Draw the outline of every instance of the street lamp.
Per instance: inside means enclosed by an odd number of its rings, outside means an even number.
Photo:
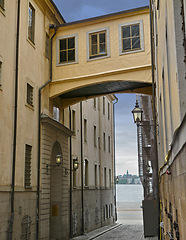
[[[61,154],[57,154],[55,158],[55,163],[57,164],[46,164],[46,170],[48,175],[49,167],[49,166],[52,167],[60,166],[61,162],[62,164],[63,158]]]
[[[132,111],[133,116],[134,120],[134,123],[138,124],[137,125],[141,123],[142,119],[142,115],[143,111],[140,107],[139,109],[139,105],[137,99],[136,102],[135,107]]]
[[[78,169],[79,165],[78,158],[74,158],[76,159],[73,159],[73,169],[71,171],[76,171]],[[65,175],[68,175],[70,172],[70,169],[65,168]]]

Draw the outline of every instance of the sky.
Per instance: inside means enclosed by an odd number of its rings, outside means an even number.
[[[116,127],[116,175],[122,175],[129,171],[129,173],[138,175],[138,168],[137,145],[137,131],[136,126],[133,121],[133,117],[131,112],[135,105],[136,98],[136,94],[119,94],[115,95],[119,98],[119,100],[115,107]],[[61,13],[66,22],[70,22],[84,19],[117,12],[149,5],[149,0],[53,0],[56,5]]]

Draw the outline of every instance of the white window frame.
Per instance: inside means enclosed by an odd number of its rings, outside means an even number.
[[[134,53],[144,51],[144,37],[143,24],[143,20],[138,20],[140,21],[136,21],[124,23],[118,25],[119,31],[119,55],[131,54]],[[136,24],[139,24],[140,28],[140,38],[141,48],[136,50],[132,50],[131,52],[131,50],[123,52],[122,49],[122,27],[134,25]]]
[[[87,61],[92,61],[100,59],[102,59],[110,57],[110,31],[109,27],[104,28],[97,29],[90,31],[86,32],[86,38],[87,54]],[[106,55],[102,56],[98,56],[93,58],[90,58],[90,45],[89,38],[90,34],[102,32],[105,31],[106,31],[106,42],[107,50]]]
[[[59,37],[56,38],[56,66],[61,66],[65,65],[74,64],[78,63],[78,34],[74,34],[70,35],[67,35]],[[59,62],[59,54],[60,48],[59,43],[61,39],[73,38],[74,36],[75,40],[75,61],[71,61],[62,63]]]

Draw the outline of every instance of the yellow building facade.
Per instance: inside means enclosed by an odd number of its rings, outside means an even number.
[[[185,18],[186,14],[185,9],[186,6],[185,1],[172,1],[154,1],[153,9],[154,31],[155,64],[156,68],[155,72],[156,90],[157,115],[158,135],[158,153],[160,190],[161,216],[162,228],[161,239],[186,239],[186,216],[185,212],[186,208],[186,190],[185,186],[186,178],[186,170],[185,159],[186,153],[185,149],[186,123],[185,119],[186,107],[185,103],[186,99],[185,64],[185,46],[186,42],[185,37],[185,29],[186,31]]]

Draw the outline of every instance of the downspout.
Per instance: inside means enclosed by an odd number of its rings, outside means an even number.
[[[160,216],[159,208],[160,204],[159,203],[159,185],[158,166],[158,155],[157,142],[156,123],[156,116],[155,97],[155,87],[154,68],[154,58],[153,35],[153,25],[152,6],[152,0],[149,0],[149,4],[150,22],[150,28],[151,46],[151,57],[152,75],[152,89],[153,107],[153,117],[154,133],[154,137],[155,153],[154,160],[155,158],[154,167],[154,171],[153,177],[155,180],[153,181],[155,186],[154,187],[153,191],[154,195],[154,197],[157,201],[158,209],[158,229],[159,227],[159,214]],[[159,236],[159,232],[158,230],[158,234]]]
[[[40,141],[41,135],[41,90],[46,86],[52,81],[52,41],[54,37],[56,34],[57,30],[57,26],[53,25],[51,25],[50,24],[49,29],[54,28],[55,32],[51,38],[51,51],[50,68],[50,77],[49,81],[47,81],[44,85],[39,88],[39,92],[38,109],[38,163],[37,180],[37,200],[36,223],[36,239],[38,240],[39,238],[39,224],[40,204],[40,169],[41,155],[40,157],[41,151],[41,139]]]
[[[72,227],[72,138],[70,135],[70,238],[74,237],[73,236]],[[71,131],[71,129],[71,107],[69,107],[69,127]]]
[[[16,47],[16,60],[15,79],[15,101],[14,120],[14,128],[13,147],[13,155],[12,170],[12,174],[11,193],[11,209],[9,226],[8,231],[8,235],[7,239],[10,240],[12,239],[13,230],[14,216],[14,199],[15,181],[15,172],[16,154],[17,135],[17,122],[18,96],[18,76],[19,58],[19,36],[20,18],[20,0],[18,0],[17,17],[17,28]]]
[[[114,197],[115,213],[115,221],[117,221],[117,213],[116,198],[116,169],[115,154],[115,141],[116,143],[115,138],[115,104],[118,103],[118,99],[115,95],[116,100],[113,104],[113,131],[114,147],[113,145],[114,149],[114,156],[113,154],[114,158]]]
[[[83,122],[82,119],[83,115],[82,117],[82,102],[80,102],[80,122],[81,130],[80,128],[81,140],[81,202],[82,206],[81,204],[82,218],[82,236],[84,233],[84,186],[83,171],[83,166],[84,168],[83,163],[83,137],[82,122]]]

